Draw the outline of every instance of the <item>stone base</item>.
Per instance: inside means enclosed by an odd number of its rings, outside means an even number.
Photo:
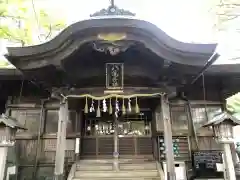
[[[54,180],[64,180],[64,175],[62,174],[60,175],[54,175]]]
[[[240,176],[240,163],[239,163],[235,165],[235,172],[237,176]]]

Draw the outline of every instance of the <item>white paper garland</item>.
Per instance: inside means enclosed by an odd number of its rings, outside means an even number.
[[[131,106],[131,99],[129,97],[128,102],[128,112],[131,112],[132,111]]]
[[[103,103],[103,112],[107,112],[107,108],[106,101],[104,98]]]
[[[90,108],[90,112],[94,112],[95,111],[94,104],[94,100],[92,100],[91,107]]]

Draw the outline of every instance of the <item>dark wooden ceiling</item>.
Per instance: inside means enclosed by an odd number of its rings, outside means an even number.
[[[180,86],[187,82],[188,79],[202,67],[184,67],[187,65],[181,65],[167,61],[153,53],[153,52],[140,44],[135,45],[126,50],[126,51],[114,56],[106,53],[97,51],[92,48],[92,44],[89,43],[84,45],[77,51],[67,58],[62,61],[60,67],[56,67],[52,65],[49,65],[42,68],[29,70],[25,70],[24,74],[28,77],[55,87],[68,86],[81,88],[86,87],[105,86],[106,73],[105,66],[106,63],[124,63],[124,86],[157,87],[162,84],[173,86]]]

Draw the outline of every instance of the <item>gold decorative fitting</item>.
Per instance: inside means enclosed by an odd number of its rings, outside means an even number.
[[[115,42],[113,41],[118,41],[126,39],[127,36],[126,33],[101,33],[103,34],[98,34],[98,39],[106,41]]]

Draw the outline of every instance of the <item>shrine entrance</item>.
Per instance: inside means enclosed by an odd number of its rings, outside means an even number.
[[[201,85],[192,86],[196,81],[219,56],[216,52],[216,44],[192,44],[180,42],[170,37],[163,31],[153,24],[135,18],[133,13],[116,7],[113,2],[107,9],[103,9],[91,15],[90,19],[78,22],[68,27],[48,43],[30,47],[8,48],[7,59],[23,74],[25,79],[34,84],[39,88],[46,99],[54,99],[60,102],[59,109],[58,126],[56,138],[56,151],[54,161],[55,165],[54,174],[55,179],[63,179],[64,173],[65,157],[70,157],[67,142],[68,137],[66,132],[70,109],[76,112],[76,132],[72,138],[75,138],[75,144],[74,163],[70,172],[69,177],[76,179],[116,178],[137,179],[163,179],[160,172],[163,171],[158,162],[162,156],[157,138],[161,135],[161,142],[164,146],[163,156],[166,163],[166,179],[176,180],[175,173],[172,124],[169,99],[174,98],[182,98],[182,94],[186,92],[199,98]],[[220,79],[213,81],[211,72],[205,82],[211,83]],[[39,128],[38,143],[41,139],[42,132],[45,128]],[[76,106],[71,106],[72,99],[78,101]],[[216,92],[220,89],[216,85],[211,92]],[[36,159],[34,167],[37,167],[39,160]],[[30,89],[30,97],[35,93]],[[140,101],[148,98],[148,103]],[[147,162],[149,158],[153,158],[151,162]],[[187,134],[191,131],[187,129]]]
[[[112,159],[115,154],[117,153],[118,158],[143,158],[152,159],[153,157],[152,125],[152,111],[143,111],[138,114],[128,114],[122,115],[122,114],[115,118],[115,114],[111,115],[107,113],[103,113],[101,117],[96,117],[95,113],[91,113],[83,115],[82,128],[82,134],[80,150],[80,159]]]

